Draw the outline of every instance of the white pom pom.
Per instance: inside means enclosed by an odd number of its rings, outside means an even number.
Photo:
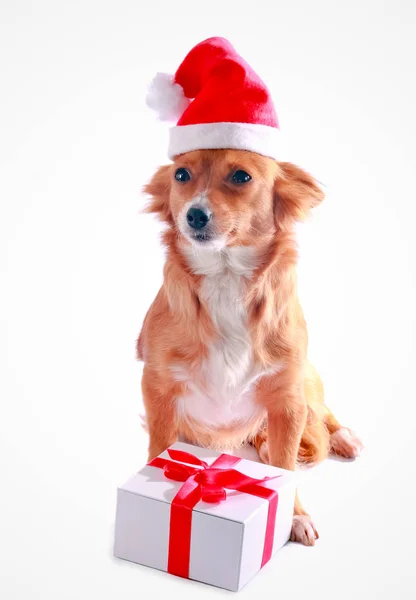
[[[164,121],[177,121],[189,105],[191,101],[185,97],[183,89],[178,83],[175,83],[172,75],[164,73],[157,73],[150,85],[146,99],[147,105],[157,112],[159,118]]]

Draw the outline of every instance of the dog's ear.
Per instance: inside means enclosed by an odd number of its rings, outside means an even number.
[[[310,209],[318,205],[324,199],[324,194],[313,177],[303,170],[292,163],[278,162],[278,173],[275,181],[274,192],[274,207],[275,219],[277,227],[281,229],[285,229],[289,227],[296,221],[302,221],[308,216]]]
[[[173,219],[170,208],[169,199],[171,176],[171,165],[165,165],[158,169],[148,184],[144,186],[143,191],[151,197],[151,198],[145,209],[145,212],[158,214],[160,220],[173,225]]]

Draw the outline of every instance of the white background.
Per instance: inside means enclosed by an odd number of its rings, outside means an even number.
[[[347,599],[414,597],[415,515],[415,304],[415,69],[416,9],[411,1],[310,2],[270,1],[150,2],[119,0],[40,1],[2,0],[0,7],[0,537],[0,596],[6,600],[24,599],[159,598],[168,594],[188,598],[226,597],[227,593],[112,558],[116,488],[146,461],[146,437],[140,426],[140,365],[135,361],[134,344],[144,315],[161,282],[162,254],[153,217],[139,215],[144,202],[140,190],[158,164],[165,162],[166,130],[144,106],[146,84],[157,70],[173,72],[192,45],[211,35],[226,35],[266,81],[273,93],[287,145],[286,157],[308,169],[326,185],[327,199],[300,233],[300,291],[310,330],[310,354],[325,380],[328,403],[340,420],[361,434],[367,450],[356,464],[330,460],[305,474],[300,493],[322,536],[314,549],[289,544],[241,593],[241,597]]]

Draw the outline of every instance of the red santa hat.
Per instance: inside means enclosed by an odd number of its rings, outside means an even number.
[[[239,56],[231,44],[226,39],[219,37],[212,37],[198,44],[187,55],[179,67],[174,76],[163,73],[158,73],[149,87],[147,102],[150,107],[157,111],[160,119],[178,122],[170,129],[168,154],[170,158],[189,151],[201,149],[217,149],[226,148],[252,151],[275,159],[279,158],[279,124],[269,90],[252,68]]]

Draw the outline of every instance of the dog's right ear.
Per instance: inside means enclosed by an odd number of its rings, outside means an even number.
[[[149,202],[145,209],[145,212],[158,214],[160,220],[173,225],[173,218],[171,213],[169,199],[171,176],[171,165],[165,165],[158,169],[148,184],[144,186],[143,191],[151,197]]]

